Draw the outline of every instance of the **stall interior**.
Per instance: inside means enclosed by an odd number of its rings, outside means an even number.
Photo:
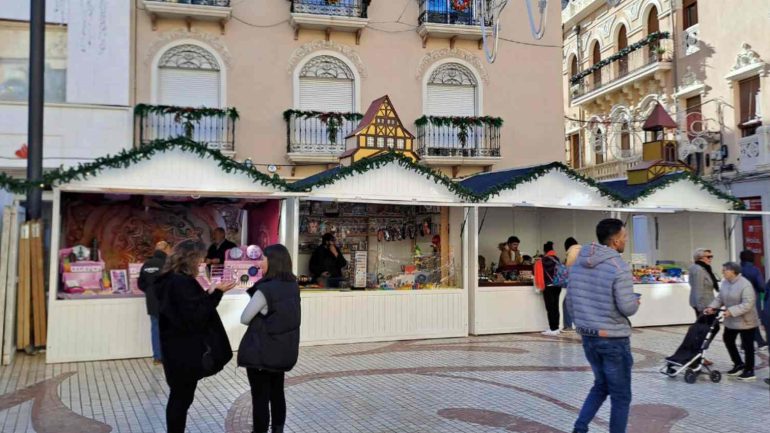
[[[210,284],[213,279],[235,280],[238,288],[227,294],[240,294],[261,277],[260,263],[262,248],[279,240],[280,200],[270,200],[122,194],[69,193],[65,191],[62,195],[62,224],[59,257],[60,282],[57,299],[72,299],[143,296],[137,282],[142,263],[153,255],[157,242],[164,241],[172,246],[189,238],[212,246],[216,229],[224,228],[226,240],[234,246],[224,251],[224,263],[208,266],[202,264],[200,277],[202,284]]]
[[[462,209],[450,209],[446,207],[314,201],[302,201],[300,205],[299,249],[298,266],[301,282],[306,290],[339,290],[362,289],[408,290],[458,287],[459,264],[455,261],[454,251],[460,251],[460,238],[459,231],[462,224]],[[328,255],[329,248],[345,258],[345,262],[336,262],[335,267],[345,263],[336,276],[333,269],[324,271],[318,264],[319,258]],[[324,235],[334,243],[334,248],[325,243]]]

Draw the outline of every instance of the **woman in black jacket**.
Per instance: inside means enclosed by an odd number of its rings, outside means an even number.
[[[159,277],[156,285],[159,304],[159,322],[164,371],[169,388],[169,396],[166,411],[168,433],[184,433],[188,408],[192,404],[198,380],[220,371],[232,357],[227,335],[216,308],[225,292],[233,288],[236,282],[218,285],[209,290],[203,287],[196,279],[206,251],[203,243],[187,240],[178,244],[166,261],[163,274]]]
[[[299,288],[296,277],[292,272],[292,262],[288,251],[284,245],[276,244],[267,247],[264,252],[265,258],[262,267],[265,276],[248,291],[252,298],[242,314],[241,323],[249,326],[239,346],[238,365],[247,368],[247,374],[251,389],[253,413],[253,433],[267,433],[272,411],[272,433],[283,433],[286,416],[286,406],[284,392],[284,373],[291,370],[297,362],[301,316]]]

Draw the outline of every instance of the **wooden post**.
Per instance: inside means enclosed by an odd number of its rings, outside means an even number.
[[[449,235],[449,207],[441,207],[440,216],[440,246],[441,268],[441,279],[442,283],[445,282],[449,275],[450,260]]]
[[[33,342],[35,347],[42,347],[46,345],[47,335],[45,302],[44,261],[43,242],[42,244],[43,230],[43,224],[41,220],[37,220],[32,223],[31,232],[31,264],[30,268],[32,275],[32,296]]]
[[[19,244],[19,261],[17,307],[17,350],[24,350],[30,343],[30,317],[31,313],[30,304],[30,262],[29,258],[30,232],[30,224],[27,222],[22,225]]]

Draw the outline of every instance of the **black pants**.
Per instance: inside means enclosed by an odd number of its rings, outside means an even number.
[[[271,372],[248,368],[247,374],[251,389],[253,412],[253,429],[254,433],[264,433],[268,431],[271,411],[272,413],[272,421],[273,426],[284,426],[286,417],[286,407],[284,391],[284,372]]]
[[[193,381],[179,381],[169,385],[170,390],[169,397],[166,409],[167,433],[184,433],[185,429],[188,410],[193,402],[195,390],[197,386],[197,380]]]
[[[737,330],[728,328],[724,328],[724,337],[723,337],[725,345],[734,364],[737,365],[744,365],[746,370],[754,370],[755,357],[754,338],[756,328],[753,328],[745,330]],[[740,354],[736,346],[736,337],[740,334],[742,346],[746,360],[745,358],[745,364],[741,359]]]
[[[548,318],[549,328],[553,331],[559,329],[560,317],[559,303],[560,295],[562,289],[560,287],[552,286],[547,286],[543,293],[543,297]]]

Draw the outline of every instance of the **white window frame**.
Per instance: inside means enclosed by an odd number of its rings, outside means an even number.
[[[298,62],[294,69],[292,76],[293,80],[293,109],[300,109],[300,74],[305,65],[311,60],[317,57],[324,56],[328,56],[333,57],[343,62],[347,66],[354,76],[353,100],[354,112],[361,112],[360,90],[361,80],[361,75],[354,63],[344,56],[335,51],[323,50],[319,50],[311,53]]]
[[[483,116],[484,114],[483,93],[484,95],[483,81],[479,73],[473,65],[463,59],[455,58],[444,58],[431,65],[425,72],[422,79],[422,113],[425,114],[427,110],[428,100],[428,87],[430,79],[436,69],[445,64],[452,63],[456,63],[461,65],[468,69],[473,75],[476,81],[476,116]]]
[[[226,91],[227,87],[227,66],[219,53],[212,47],[199,41],[192,39],[183,39],[181,40],[176,40],[162,47],[154,56],[151,65],[151,96],[150,100],[151,104],[158,104],[160,95],[160,75],[159,64],[162,57],[167,51],[177,46],[184,45],[195,45],[207,51],[214,56],[218,63],[220,68],[219,73],[219,107],[227,107]]]

